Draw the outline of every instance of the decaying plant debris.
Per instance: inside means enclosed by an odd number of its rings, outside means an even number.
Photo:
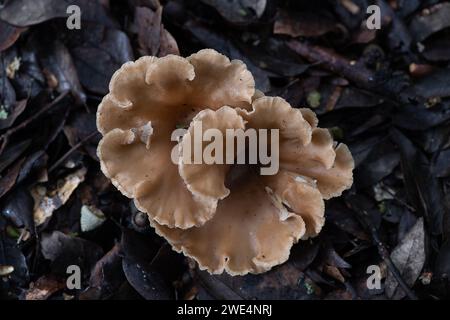
[[[448,299],[450,264],[450,230],[448,189],[450,185],[450,74],[448,64],[450,57],[449,4],[441,1],[363,0],[330,1],[252,1],[248,7],[233,1],[132,0],[124,1],[74,1],[82,10],[81,30],[66,29],[66,7],[58,0],[34,0],[32,5],[22,6],[25,0],[5,1],[0,11],[0,169],[0,298],[5,299],[103,299],[111,298],[166,299]],[[312,107],[319,116],[321,127],[327,127],[335,139],[348,145],[355,159],[354,185],[340,197],[326,201],[325,226],[318,237],[293,246],[288,261],[264,274],[243,276],[213,275],[198,270],[193,261],[173,252],[165,241],[154,233],[144,216],[101,173],[96,151],[101,135],[97,132],[95,118],[97,105],[107,92],[110,77],[123,63],[147,55],[165,56],[170,53],[187,56],[203,48],[212,48],[233,59],[243,60],[255,78],[256,87],[267,95],[284,97],[292,106]],[[67,265],[78,264],[83,269],[81,290],[68,290],[65,285]],[[382,10],[381,30],[369,30],[365,27],[366,7],[376,3]],[[381,289],[367,287],[367,267],[380,266]]]

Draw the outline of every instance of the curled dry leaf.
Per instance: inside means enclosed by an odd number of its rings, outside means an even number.
[[[52,190],[47,190],[45,186],[39,185],[33,187],[30,191],[34,199],[34,211],[33,215],[36,226],[40,225],[47,221],[47,219],[51,217],[54,211],[64,205],[70,197],[73,192],[84,179],[87,171],[87,169],[83,167],[73,173],[68,175],[61,180],[56,189]]]
[[[137,30],[137,35],[139,46],[139,54],[145,55],[164,56],[168,54],[179,54],[179,50],[176,41],[173,37],[164,27],[161,22],[162,14],[162,6],[159,6],[156,11],[154,11],[146,7],[136,7],[135,12],[135,27]]]
[[[122,268],[122,256],[120,243],[116,243],[113,248],[104,255],[94,266],[89,279],[89,288],[81,294],[80,299],[84,300],[99,299],[105,299],[110,297],[120,286],[125,281],[125,277]]]
[[[241,61],[231,60],[211,49],[205,49],[186,58],[170,55],[162,58],[146,57],[124,65],[114,75],[111,81],[109,94],[105,96],[97,111],[97,125],[104,138],[99,142],[98,153],[102,171],[123,194],[133,199],[137,208],[147,213],[151,224],[159,235],[164,236],[175,250],[195,259],[201,268],[213,273],[227,272],[233,275],[263,272],[287,260],[293,242],[318,235],[324,223],[324,200],[338,196],[352,184],[353,159],[346,145],[336,145],[328,130],[317,127],[318,120],[310,109],[294,109],[282,98],[265,96],[255,89],[254,78]],[[198,134],[194,128],[197,123],[202,123],[202,130],[214,129],[224,136],[227,129],[279,129],[279,171],[273,175],[261,175],[252,165],[206,164],[189,164],[182,159],[192,158],[193,144]],[[180,126],[188,128],[179,141],[173,141],[170,134]],[[177,150],[178,164],[171,161],[172,150]],[[209,147],[204,143],[199,147],[202,151]],[[226,148],[225,153],[234,152],[234,148]]]
[[[425,261],[425,239],[423,218],[419,218],[415,224],[391,253],[391,258],[393,262],[399,270],[407,285],[412,286],[419,276]],[[404,298],[405,294],[394,277],[391,272],[389,272],[386,281],[386,293],[390,299],[399,299]]]
[[[31,284],[29,289],[25,293],[25,300],[45,300],[58,291],[63,289],[67,286],[64,280],[53,276],[42,276],[35,282]]]

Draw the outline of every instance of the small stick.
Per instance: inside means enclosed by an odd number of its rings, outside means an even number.
[[[12,128],[8,129],[5,133],[1,135],[0,139],[1,141],[0,150],[0,154],[3,153],[5,147],[9,140],[9,137],[13,134],[21,130],[27,126],[32,122],[34,121],[50,109],[61,101],[68,93],[68,91],[64,91],[55,99],[50,103],[45,106],[35,114],[18,125]]]
[[[386,264],[389,269],[400,286],[405,292],[409,299],[414,300],[418,300],[416,295],[409,287],[404,280],[401,274],[398,269],[393,262],[388,251],[381,240],[376,229],[371,220],[367,212],[364,209],[362,212],[356,211],[362,218],[369,229],[374,243],[377,247],[380,256]]]
[[[52,165],[48,171],[49,173],[53,171],[63,162],[75,151],[79,148],[85,143],[92,138],[98,134],[100,133],[96,130],[92,132],[86,137],[75,145],[70,149],[59,159]]]
[[[375,84],[375,77],[373,72],[361,65],[354,64],[346,58],[328,49],[314,45],[307,44],[307,43],[295,40],[290,40],[287,44],[288,47],[310,62],[315,63],[320,63],[323,68],[332,72],[340,75],[356,83],[365,87],[373,87]]]
[[[307,43],[296,40],[291,40],[287,42],[287,46],[305,59],[314,64],[319,64],[324,69],[339,75],[351,81],[358,87],[365,89],[378,96],[397,104],[402,104],[402,98],[398,96],[398,93],[394,92],[382,82],[376,79],[375,73],[364,66],[348,59],[329,49],[315,45],[311,45]]]

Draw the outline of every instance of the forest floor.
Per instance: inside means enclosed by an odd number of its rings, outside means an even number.
[[[450,79],[450,3],[431,0],[338,0],[296,1],[282,0],[180,1],[135,0],[121,1],[5,0],[0,7],[0,275],[0,299],[398,299],[447,299],[450,293]],[[310,107],[318,114],[321,127],[329,128],[335,139],[348,145],[355,159],[354,185],[340,197],[326,201],[326,225],[318,237],[295,245],[287,262],[264,274],[243,276],[213,275],[199,271],[193,262],[171,250],[165,240],[156,235],[142,214],[101,173],[96,150],[100,138],[95,121],[97,106],[107,92],[110,77],[123,63],[145,55],[164,56],[171,53],[187,56],[202,48],[213,48],[231,58],[243,60],[256,79],[256,87],[267,95],[282,96],[294,107]],[[76,264],[83,270],[80,291],[66,288],[67,266]],[[66,10],[69,2],[81,7],[81,29],[68,30]],[[380,29],[367,29],[367,9],[373,3],[381,9]],[[370,277],[379,274],[380,286]]]

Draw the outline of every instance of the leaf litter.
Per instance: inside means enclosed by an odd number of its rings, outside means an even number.
[[[444,1],[376,1],[384,13],[381,30],[366,30],[365,25],[367,0],[309,2],[261,0],[237,1],[200,1],[196,3],[178,0],[120,1],[70,1],[82,9],[82,30],[68,30],[65,25],[67,1],[54,0],[6,1],[0,10],[0,278],[0,297],[10,299],[323,299],[449,299],[450,223],[448,193],[450,189],[450,85],[448,67],[450,60],[449,4]],[[329,128],[335,138],[349,145],[356,162],[354,186],[341,197],[327,202],[325,227],[318,237],[295,245],[287,262],[264,274],[235,277],[206,274],[190,260],[174,252],[151,228],[143,215],[101,174],[96,155],[97,142],[95,112],[113,74],[123,63],[145,55],[190,54],[206,47],[213,48],[234,59],[243,60],[254,75],[257,87],[267,95],[281,95],[295,107],[311,106],[319,116],[322,126]],[[65,288],[66,266],[79,263],[83,270],[82,289],[73,291]],[[367,269],[371,264],[382,268],[382,289],[373,290],[366,287]]]

